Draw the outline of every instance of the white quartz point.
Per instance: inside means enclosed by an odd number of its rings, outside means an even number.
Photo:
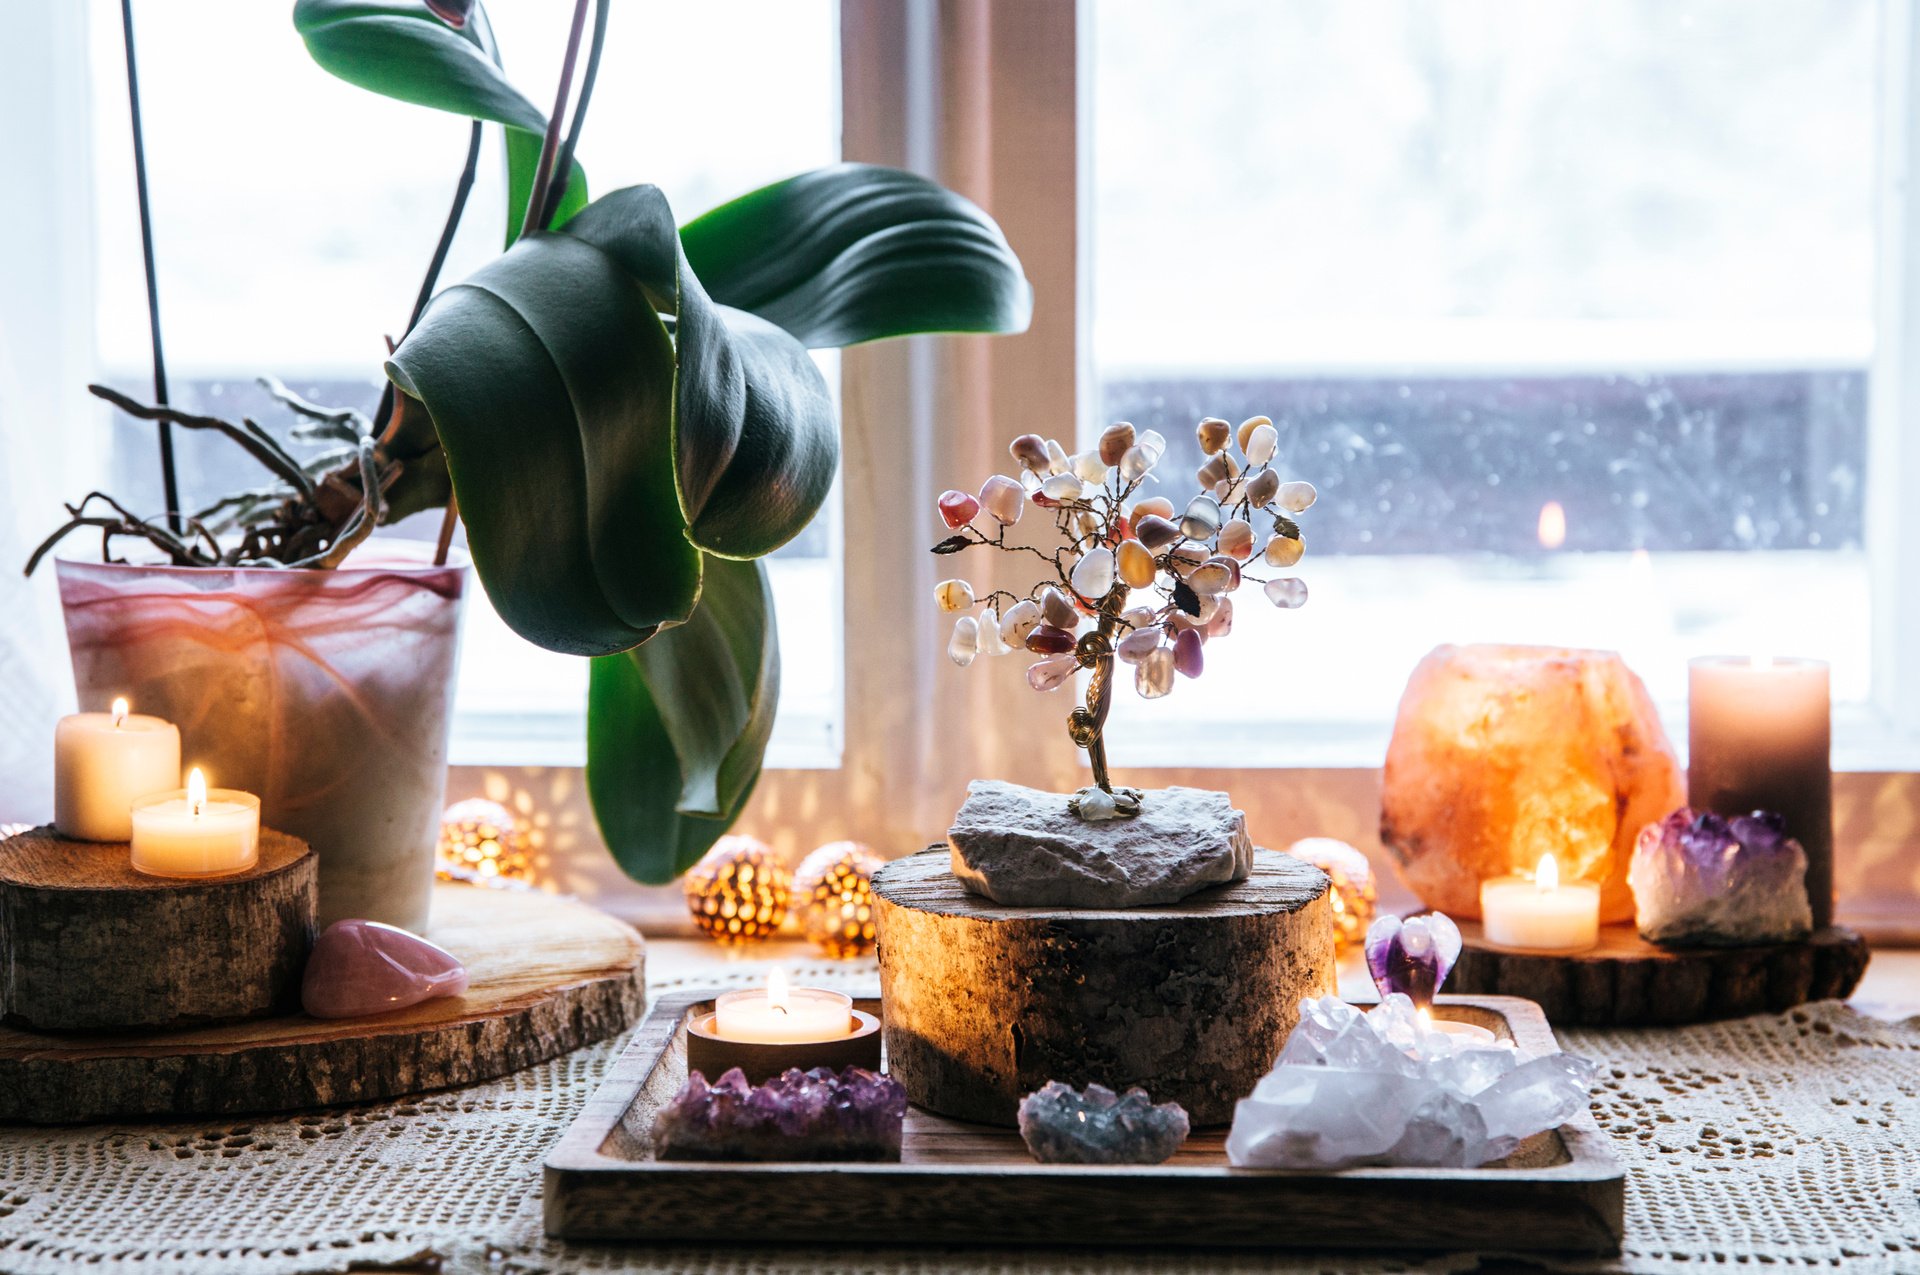
[[[1060,473],[1047,478],[1042,485],[1041,493],[1049,499],[1060,502],[1066,502],[1082,499],[1084,486],[1080,478],[1071,473]]]
[[[1079,789],[1074,799],[1077,804],[1077,816],[1085,822],[1098,822],[1118,817],[1117,803],[1113,795],[1095,786]]]
[[[1303,481],[1293,481],[1282,484],[1277,495],[1277,499],[1282,508],[1292,513],[1303,512],[1314,504],[1317,498],[1317,492],[1311,483]]]
[[[1264,587],[1265,596],[1277,607],[1283,609],[1296,609],[1304,605],[1308,599],[1308,590],[1304,581],[1290,577],[1276,579],[1268,582]]]
[[[1137,665],[1142,663],[1161,645],[1162,633],[1158,627],[1142,627],[1134,630],[1121,639],[1116,648],[1117,655],[1124,662]]]
[[[981,654],[992,657],[1008,654],[1013,648],[1002,638],[1000,620],[994,607],[990,606],[983,610],[979,618],[979,638],[978,649]]]
[[[1040,624],[1042,617],[1041,607],[1032,600],[1021,600],[1008,608],[1000,623],[999,633],[1002,641],[1011,647],[1022,647],[1029,633]]]
[[[978,622],[972,616],[962,616],[956,622],[947,650],[949,658],[958,666],[965,667],[971,664],[978,652],[980,631]]]
[[[1136,690],[1143,699],[1155,699],[1167,695],[1173,687],[1175,675],[1174,649],[1169,646],[1158,646],[1136,667]]]
[[[1053,439],[1046,439],[1046,446],[1048,457],[1048,470],[1050,474],[1057,475],[1069,472],[1070,468],[1070,458],[1060,443]]]
[[[949,579],[936,585],[936,601],[941,611],[949,613],[965,611],[974,606],[975,596],[969,583],[959,579]]]
[[[1277,430],[1270,424],[1263,423],[1255,426],[1250,432],[1244,450],[1249,467],[1255,467],[1266,464],[1272,459],[1277,450],[1278,437]]]
[[[1192,540],[1209,540],[1219,529],[1222,523],[1220,506],[1212,497],[1204,494],[1195,497],[1189,502],[1180,524],[1181,532]]]
[[[1086,554],[1074,568],[1071,578],[1072,587],[1083,597],[1092,600],[1103,598],[1113,587],[1115,576],[1115,558],[1113,552],[1105,548],[1098,548]]]
[[[1078,453],[1072,457],[1071,466],[1072,472],[1086,483],[1098,485],[1105,481],[1109,467],[1101,458],[1097,448]]]

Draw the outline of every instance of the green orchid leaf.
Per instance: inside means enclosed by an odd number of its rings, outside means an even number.
[[[518,238],[529,200],[544,135],[510,127],[504,130],[507,161],[507,217],[506,244],[509,248]],[[572,177],[548,230],[558,230],[589,202],[587,177],[581,165],[576,160],[572,166]]]
[[[699,595],[700,557],[684,535],[670,465],[674,346],[643,291],[612,256],[565,233],[535,233],[464,282],[440,293],[386,365],[397,386],[425,404],[446,453],[476,569],[502,619],[523,636],[554,651],[599,656],[629,649],[659,629],[688,619]]]
[[[702,600],[686,625],[664,631],[635,651],[594,659],[590,678],[587,782],[601,832],[623,870],[639,881],[661,885],[689,869],[737,817],[756,785],[777,705],[780,673],[771,591],[763,565],[708,557]]]
[[[975,204],[937,184],[899,169],[847,162],[797,176],[748,193],[690,222],[680,231],[687,259],[714,301],[761,315],[812,348],[835,347],[888,337],[927,332],[1023,332],[1031,320],[1032,290],[997,224]]]
[[[399,0],[296,0],[292,20],[315,62],[332,74],[355,85],[392,98],[540,134],[546,127],[545,115],[509,82],[501,70],[484,12],[477,4],[465,27],[457,32],[442,22],[422,3]]]
[[[675,315],[678,374],[674,388],[674,470],[689,540],[710,553],[731,558],[759,557],[781,546],[803,531],[825,497],[838,464],[837,432],[829,390],[807,351],[787,332],[753,315],[713,303],[686,261],[667,200],[656,187],[642,186],[611,192],[576,215],[566,230],[617,258],[661,310]]]

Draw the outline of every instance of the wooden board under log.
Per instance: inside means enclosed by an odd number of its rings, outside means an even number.
[[[52,1035],[0,1028],[0,1119],[44,1123],[241,1113],[363,1102],[495,1078],[620,1033],[637,1020],[643,1005],[644,946],[630,927],[586,905],[541,894],[443,883],[434,887],[429,938],[465,962],[472,980],[467,993],[383,1014],[347,1020],[316,1020],[300,1013],[220,1027],[151,1035]]]
[[[1452,993],[1514,995],[1538,1002],[1551,1023],[1588,1026],[1675,1025],[1784,1010],[1812,1000],[1847,998],[1859,983],[1871,958],[1865,939],[1848,927],[1826,927],[1800,942],[1747,947],[1668,949],[1647,942],[1629,925],[1602,926],[1597,948],[1567,955],[1522,952],[1487,943],[1477,922],[1460,922],[1465,947],[1444,989]]]
[[[1196,1127],[1222,1124],[1270,1066],[1298,1018],[1299,1001],[1335,991],[1332,915],[1326,874],[1298,860],[1261,848],[1249,880],[1204,890],[1172,905],[1116,910],[1006,907],[967,892],[951,872],[945,844],[887,864],[873,877],[888,1066],[913,1104],[960,1119],[1011,1127],[1021,1098],[1049,1081],[1146,1089],[1155,1102],[1180,1102]]]
[[[0,1023],[44,1031],[157,1030],[231,1022],[291,1012],[299,1006],[299,980],[315,935],[317,858],[304,841],[269,829],[261,829],[258,861],[246,871],[218,877],[186,879],[151,876],[132,868],[128,843],[70,841],[46,825],[0,840]]]

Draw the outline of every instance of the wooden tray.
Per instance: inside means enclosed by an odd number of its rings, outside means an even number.
[[[661,1000],[544,1164],[546,1232],[570,1239],[948,1244],[959,1243],[1389,1248],[1617,1252],[1623,1229],[1623,1170],[1589,1115],[1531,1139],[1499,1166],[1470,1170],[1369,1168],[1336,1172],[1240,1170],[1226,1166],[1223,1128],[1197,1131],[1169,1163],[1157,1166],[1046,1165],[1031,1160],[1017,1132],[908,1110],[900,1164],[662,1162],[652,1157],[649,1133],[654,1113],[685,1082],[685,1022],[712,1002],[690,992]],[[1537,1006],[1507,997],[1440,997],[1438,1017],[1477,1023],[1516,1041],[1524,1058],[1558,1048]],[[870,995],[854,1004],[876,1014],[881,1004]]]
[[[1746,947],[1667,949],[1646,942],[1631,925],[1602,925],[1599,944],[1589,951],[1565,955],[1520,951],[1486,942],[1479,923],[1460,922],[1464,950],[1445,986],[1459,994],[1519,996],[1536,1002],[1550,1023],[1595,1026],[1674,1025],[1784,1010],[1809,1001],[1850,997],[1871,959],[1865,939],[1847,927],[1829,926],[1798,942]]]
[[[147,1034],[44,1033],[0,1027],[0,1119],[41,1123],[252,1112],[381,1100],[408,1093],[487,1080],[618,1034],[637,1020],[644,1000],[643,944],[632,928],[588,906],[538,893],[443,883],[435,886],[428,937],[464,961],[472,982],[463,996],[432,1000],[406,1009],[357,1019],[317,1020],[300,1013],[216,1027]]]

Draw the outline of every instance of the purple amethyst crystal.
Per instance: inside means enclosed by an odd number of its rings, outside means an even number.
[[[1456,924],[1442,913],[1435,912],[1403,920],[1393,915],[1382,915],[1369,927],[1365,942],[1366,957],[1375,986],[1383,999],[1396,993],[1406,994],[1418,1007],[1429,1007],[1462,950],[1462,939]]]
[[[1649,941],[1674,946],[1736,945],[1788,941],[1804,937],[1811,930],[1811,912],[1805,887],[1806,857],[1801,845],[1786,834],[1784,818],[1766,811],[1730,818],[1684,807],[1639,832],[1627,879],[1635,897],[1638,931]]]
[[[659,1159],[736,1161],[895,1161],[900,1159],[902,1124],[907,1105],[904,1089],[895,1080],[851,1065],[839,1073],[820,1067],[804,1073],[792,1068],[760,1087],[750,1086],[739,1068],[731,1069],[710,1086],[699,1071],[691,1072],[682,1088],[656,1115],[652,1131],[656,1155]]]

